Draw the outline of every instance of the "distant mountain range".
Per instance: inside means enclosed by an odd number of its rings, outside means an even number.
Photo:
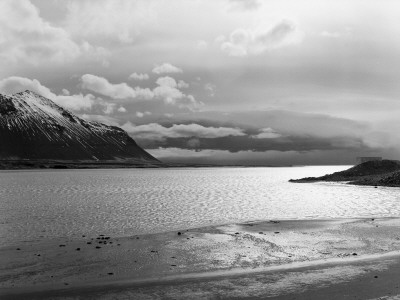
[[[27,91],[11,95],[0,95],[0,166],[6,167],[10,165],[41,166],[58,166],[97,165],[101,164],[120,165],[156,166],[162,163],[141,148],[136,143],[125,131],[118,127],[105,125],[101,123],[83,120],[69,111],[59,106],[52,101],[31,91]]]

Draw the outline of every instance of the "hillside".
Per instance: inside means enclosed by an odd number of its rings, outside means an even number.
[[[308,177],[300,179],[291,179],[290,182],[297,182],[302,183],[306,182],[329,181],[335,181],[337,182],[344,181],[350,184],[361,185],[384,186],[400,186],[400,161],[394,160],[383,160],[381,161],[369,161],[355,166],[347,170],[326,175],[319,177]]]
[[[104,163],[108,164],[159,165],[159,161],[137,145],[135,141],[121,128],[84,120],[54,103],[49,99],[30,91],[26,91],[9,96],[0,94],[0,166],[6,167],[10,165],[24,164],[28,166],[37,162],[43,163],[50,162],[57,164],[61,162],[78,165],[82,163],[96,165]]]

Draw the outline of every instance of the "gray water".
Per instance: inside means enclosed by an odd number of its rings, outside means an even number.
[[[309,176],[318,176],[346,169],[349,166],[315,166],[309,167],[275,168],[214,168],[74,170],[0,171],[0,239],[2,245],[24,241],[37,240],[58,237],[77,237],[83,235],[107,234],[117,236],[151,233],[243,221],[278,219],[323,219],[327,218],[399,216],[400,208],[400,194],[398,188],[385,188],[361,187],[335,183],[289,183],[288,179]]]

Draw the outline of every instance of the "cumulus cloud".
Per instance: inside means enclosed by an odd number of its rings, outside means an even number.
[[[152,72],[156,74],[176,73],[182,73],[183,71],[183,70],[169,63],[164,63],[160,65],[155,65],[157,66],[153,68]]]
[[[133,73],[129,76],[129,79],[141,81],[150,79],[149,78],[149,75],[145,73],[135,73],[137,72]]]
[[[133,88],[125,83],[113,84],[109,82],[106,78],[101,77],[90,74],[84,74],[81,78],[82,87],[105,96],[117,99],[137,98],[150,99],[154,97],[153,93],[150,89],[146,88],[138,88],[140,87]]]
[[[75,59],[90,52],[97,59],[108,54],[103,48],[99,49],[91,45],[85,41],[79,43],[73,40],[69,33],[64,29],[60,27],[56,27],[43,20],[39,14],[39,10],[28,0],[15,1],[11,0],[4,0],[0,2],[0,58],[5,62],[18,62],[22,61],[36,65],[43,62],[64,63]]]
[[[299,43],[302,39],[302,34],[296,27],[292,21],[283,20],[271,27],[268,27],[263,24],[251,29],[246,29],[240,28],[233,31],[227,40],[221,43],[221,50],[231,56],[236,56],[257,55],[269,50]]]
[[[158,86],[155,88],[153,90],[155,97],[162,99],[168,104],[177,105],[180,107],[186,107],[191,109],[195,109],[200,107],[204,104],[196,100],[193,95],[187,95],[182,92],[179,88],[185,88],[189,85],[183,81],[176,82],[174,78],[167,76],[158,78],[156,82]]]
[[[26,90],[30,90],[47,98],[52,100],[58,104],[68,109],[77,110],[86,110],[91,108],[95,102],[96,99],[97,98],[90,94],[85,95],[81,94],[70,95],[66,95],[64,90],[63,95],[57,95],[48,88],[35,79],[31,80],[32,79],[21,77],[13,76],[0,80],[0,93],[7,94],[12,94],[20,92]]]
[[[119,112],[124,113],[128,111],[122,106],[121,106],[116,110]]]
[[[197,109],[203,105],[203,103],[196,100],[193,95],[189,95],[182,92],[179,88],[186,88],[190,86],[182,80],[177,81],[173,78],[169,76],[161,77],[156,80],[157,86],[153,89],[137,87],[133,88],[126,83],[119,83],[115,84],[111,83],[105,78],[90,74],[86,74],[81,77],[81,86],[86,89],[90,90],[99,94],[116,99],[134,99],[136,98],[149,100],[150,99],[158,99],[163,100],[166,104],[175,105],[181,108],[187,108],[192,110]]]
[[[194,137],[203,138],[213,138],[231,136],[241,136],[245,135],[242,129],[237,128],[219,127],[206,127],[196,124],[175,124],[170,127],[165,127],[161,125],[156,123],[152,123],[144,125],[134,126],[132,123],[128,122],[122,126],[123,129],[132,134],[135,138],[155,140],[162,141],[168,138]]]

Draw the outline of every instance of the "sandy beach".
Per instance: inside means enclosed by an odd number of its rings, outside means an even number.
[[[0,248],[0,299],[76,299],[81,298],[104,299],[218,299],[246,298],[291,299],[400,299],[400,262],[400,219],[384,218],[378,219],[294,220],[274,220],[223,225],[148,235],[125,237],[116,237],[104,235],[86,236],[72,240],[61,239],[38,242],[31,241]]]

